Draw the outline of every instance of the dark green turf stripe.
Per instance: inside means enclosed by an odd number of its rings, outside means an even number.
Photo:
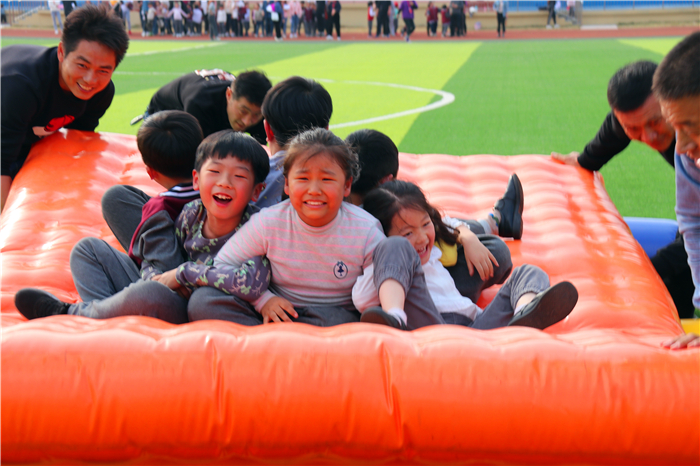
[[[617,69],[627,63],[640,59],[661,60],[661,55],[648,50],[623,44],[616,40],[558,41],[485,42],[458,71],[443,89],[456,95],[456,103],[418,117],[400,145],[402,151],[418,153],[479,154],[487,153],[504,155],[580,151],[596,132],[608,111],[606,92],[608,80]],[[673,172],[655,152],[639,143],[633,143],[628,149],[603,169],[607,187],[620,212],[624,215],[673,217]]]

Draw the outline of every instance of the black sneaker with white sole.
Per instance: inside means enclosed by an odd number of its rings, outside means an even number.
[[[574,285],[569,282],[565,281],[552,286],[536,295],[534,299],[523,307],[512,319],[507,326],[523,326],[535,328],[542,330],[566,318],[573,311],[578,299],[578,293]]]

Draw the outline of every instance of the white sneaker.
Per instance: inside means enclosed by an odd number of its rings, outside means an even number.
[[[326,40],[333,40],[333,39],[332,35],[327,35],[326,38]]]
[[[338,36],[337,41],[341,41],[341,38],[339,37]]]
[[[557,24],[555,24],[554,27],[555,29],[559,29],[561,27]]]
[[[546,29],[552,29],[552,27],[548,24],[547,26],[546,24]]]

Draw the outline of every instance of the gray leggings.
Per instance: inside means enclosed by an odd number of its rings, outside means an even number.
[[[526,264],[515,269],[512,275],[501,288],[494,299],[474,321],[463,315],[454,313],[438,314],[428,290],[419,257],[408,241],[402,237],[392,236],[382,241],[375,250],[373,257],[375,271],[374,280],[377,290],[386,279],[393,279],[401,283],[407,292],[404,310],[407,316],[407,326],[409,330],[431,325],[448,323],[462,325],[480,329],[492,329],[506,326],[512,318],[517,301],[526,293],[531,292],[538,293],[550,287],[548,275],[537,266]]]
[[[375,287],[378,291],[385,280],[390,279],[398,281],[402,286],[406,293],[404,308],[407,318],[407,329],[412,330],[426,326],[444,324],[445,322],[436,308],[429,293],[418,254],[406,238],[398,236],[391,236],[381,241],[373,252],[374,278]]]
[[[187,310],[188,316],[190,321],[214,319],[228,321],[248,326],[263,325],[263,316],[254,309],[252,305],[235,296],[229,295],[217,289],[209,287],[202,287],[195,290],[190,298]],[[323,327],[333,326],[346,323],[359,322],[360,318],[359,312],[338,307],[328,306],[314,306],[310,307],[294,307],[300,317],[296,318],[290,317],[292,321]]]
[[[550,287],[549,277],[543,270],[534,265],[525,264],[514,269],[511,276],[500,289],[492,301],[474,321],[463,315],[454,313],[446,313],[442,314],[446,323],[461,325],[484,330],[505,327],[513,317],[517,302],[523,295],[529,292],[538,293]]]
[[[75,245],[71,253],[70,264],[75,285],[83,301],[70,306],[68,314],[99,319],[103,319],[127,315],[141,315],[153,317],[175,324],[187,322],[187,300],[158,282],[141,280],[137,266],[127,255],[116,250],[103,241],[96,238],[85,238]]]

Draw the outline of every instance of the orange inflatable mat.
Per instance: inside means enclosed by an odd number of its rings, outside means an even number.
[[[71,247],[83,236],[98,236],[118,246],[100,215],[100,195],[113,184],[132,184],[154,195],[159,188],[147,178],[133,136],[68,131],[58,133],[38,143],[15,181],[2,221],[2,463],[200,464],[204,463],[347,464],[700,464],[700,350],[671,351],[659,347],[662,340],[683,333],[670,297],[610,200],[599,175],[554,163],[547,156],[487,156],[401,155],[400,178],[416,181],[447,214],[470,218],[482,218],[504,190],[510,173],[517,172],[525,190],[524,233],[521,241],[508,241],[514,264],[533,263],[548,271],[553,282],[568,280],[577,286],[581,298],[569,318],[543,332],[525,327],[482,331],[447,325],[407,332],[361,323],[321,329],[301,324],[276,324],[250,328],[215,320],[177,326],[146,317],[134,316],[101,321],[62,315],[28,322],[14,309],[13,296],[21,287],[40,287],[67,301],[78,300],[67,265]],[[490,289],[479,302],[484,306],[496,291]]]

